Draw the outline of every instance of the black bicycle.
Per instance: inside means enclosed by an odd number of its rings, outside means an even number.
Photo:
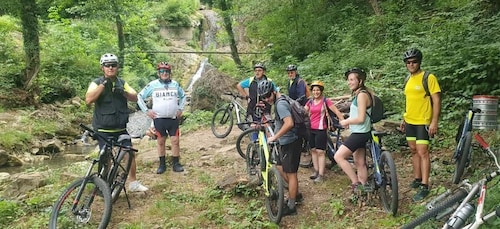
[[[88,132],[91,137],[95,139],[99,138],[105,142],[105,146],[100,151],[98,157],[93,159],[85,175],[81,178],[75,181],[66,188],[53,206],[49,223],[49,228],[73,228],[77,227],[92,228],[106,228],[110,220],[112,209],[112,205],[118,198],[122,190],[124,190],[129,208],[131,208],[130,202],[125,187],[125,183],[130,169],[134,154],[139,150],[134,149],[129,146],[121,145],[122,141],[131,139],[129,135],[121,135],[116,139],[112,138],[108,139],[81,123],[80,127]],[[95,168],[97,164],[97,171]]]
[[[472,122],[474,117],[476,113],[480,113],[482,111],[477,108],[473,108],[471,105],[466,113],[463,121],[458,130],[456,138],[457,144],[455,151],[453,155],[452,160],[455,164],[455,170],[452,179],[453,184],[457,184],[460,182],[465,170],[465,168],[469,166],[471,158],[471,154],[472,132]]]
[[[334,123],[335,131],[328,131],[327,144],[326,151],[326,155],[331,162],[332,167],[336,165],[337,164],[334,158],[334,156],[339,147],[343,144],[341,133],[341,132],[344,128],[339,124],[338,123]],[[307,152],[303,152],[301,156],[300,164],[300,167],[305,168],[309,168],[313,166],[312,157],[311,153],[310,152],[310,147],[307,143],[307,146],[305,147]],[[350,162],[353,159],[349,159]]]

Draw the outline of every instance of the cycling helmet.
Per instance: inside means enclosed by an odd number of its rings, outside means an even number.
[[[318,86],[322,92],[324,89],[324,83],[322,81],[318,80],[315,81],[313,81],[310,86],[311,91],[312,90],[314,86]]]
[[[254,68],[254,71],[256,68],[260,68],[264,70],[265,72],[266,68],[265,65],[262,63],[259,63],[255,64],[253,68]]]
[[[298,68],[294,65],[288,65],[286,69],[286,71],[296,71],[297,69]]]
[[[262,98],[266,98],[270,96],[270,95],[274,90],[274,86],[272,82],[267,80],[262,80],[262,81],[258,83],[258,96]]]
[[[405,62],[409,59],[411,58],[415,58],[420,62],[422,61],[423,55],[421,51],[413,48],[413,49],[408,50],[404,53],[403,57],[403,61]]]
[[[107,54],[102,55],[100,59],[100,64],[103,65],[106,63],[118,63],[119,61],[118,62],[118,57],[116,55],[109,53],[105,53]]]
[[[169,70],[167,71],[171,71],[171,65],[166,62],[160,62],[157,66],[157,70],[164,69]]]
[[[366,73],[363,69],[358,67],[353,67],[355,68],[352,68],[346,71],[344,75],[345,75],[345,79],[347,79],[350,73],[357,73],[358,75],[358,79],[365,81],[366,79]]]

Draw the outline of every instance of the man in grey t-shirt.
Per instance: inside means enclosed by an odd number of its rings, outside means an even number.
[[[278,161],[277,166],[286,182],[288,183],[289,198],[287,204],[284,208],[283,215],[294,215],[297,213],[296,206],[296,201],[300,202],[302,200],[302,196],[298,191],[298,180],[297,173],[299,166],[301,150],[301,141],[295,133],[294,129],[294,122],[291,115],[291,109],[290,105],[286,99],[282,98],[280,93],[274,90],[272,82],[265,80],[258,83],[258,95],[261,100],[267,103],[275,106],[275,135],[268,138],[268,142],[278,141],[281,146],[281,150]]]

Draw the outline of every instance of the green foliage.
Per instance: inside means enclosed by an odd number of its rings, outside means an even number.
[[[32,138],[33,138],[32,134],[26,131],[17,129],[15,130],[7,131],[5,130],[1,132],[0,133],[0,145],[5,148],[8,149],[26,149],[26,145],[31,142]]]
[[[19,204],[18,203],[13,201],[5,200],[0,199],[0,215],[3,217],[0,217],[0,225],[7,226],[14,220],[18,217],[23,213],[21,208]]]
[[[194,0],[167,0],[166,2],[156,5],[157,9],[155,16],[158,21],[163,24],[167,26],[176,27],[190,27],[191,25],[190,15],[194,13],[199,7],[198,5],[198,1]]]

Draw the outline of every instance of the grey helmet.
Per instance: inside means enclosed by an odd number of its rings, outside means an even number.
[[[357,67],[354,67],[348,70],[344,73],[345,77],[345,79],[347,79],[350,73],[356,73],[358,74],[358,78],[361,80],[365,81],[367,76],[365,71],[361,68]]]
[[[408,59],[412,58],[416,58],[420,63],[422,61],[423,55],[421,51],[417,49],[413,48],[411,49],[406,51],[403,56],[403,60],[405,63]]]
[[[268,80],[263,80],[258,83],[258,86],[257,90],[259,98],[260,97],[265,98],[269,97],[269,96],[274,90],[274,86],[272,82]]]
[[[286,71],[296,71],[297,70],[297,66],[295,65],[288,65],[286,69]]]
[[[265,65],[262,63],[259,63],[255,64],[253,68],[254,68],[254,71],[256,68],[260,68],[264,70],[265,72],[266,68]]]

